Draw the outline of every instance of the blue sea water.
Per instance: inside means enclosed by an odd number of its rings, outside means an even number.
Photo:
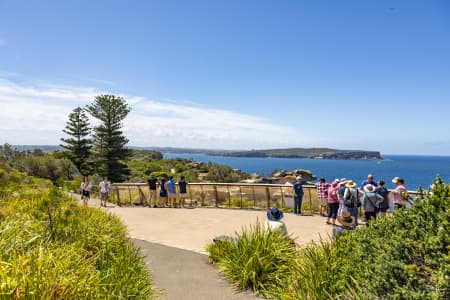
[[[406,186],[410,190],[415,190],[420,186],[427,189],[438,174],[446,183],[450,182],[450,156],[424,156],[390,155],[383,155],[384,160],[374,161],[334,160],[312,159],[282,158],[255,158],[212,156],[204,154],[196,154],[188,153],[184,154],[172,153],[165,153],[163,158],[169,158],[178,157],[191,159],[202,162],[211,162],[223,164],[236,168],[248,173],[258,173],[268,177],[275,170],[283,170],[306,169],[311,170],[318,178],[323,177],[330,181],[335,179],[344,177],[353,180],[359,184],[365,179],[369,173],[374,174],[375,180],[384,179],[388,188],[394,188],[394,184],[391,183],[391,179],[397,176],[405,179]]]

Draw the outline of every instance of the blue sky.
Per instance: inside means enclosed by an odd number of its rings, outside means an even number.
[[[314,146],[378,150],[384,153],[450,155],[450,1],[131,1],[0,1],[0,141],[15,144],[58,144],[67,116],[74,107],[87,105],[98,93],[116,93],[128,99],[134,110],[126,120],[124,130],[130,140],[130,145],[247,149]]]

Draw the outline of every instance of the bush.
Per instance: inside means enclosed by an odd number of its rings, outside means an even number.
[[[211,261],[219,263],[220,269],[238,288],[243,289],[251,288],[255,291],[260,291],[264,293],[269,288],[279,285],[288,275],[290,271],[290,267],[295,256],[295,243],[281,232],[266,230],[261,224],[257,224],[249,229],[244,229],[237,237],[236,242],[217,242],[208,246],[207,249],[210,254]]]
[[[0,298],[29,299],[126,299],[130,298],[147,299],[153,296],[149,275],[139,251],[132,246],[128,240],[126,228],[119,219],[98,209],[84,208],[69,200],[55,188],[30,193],[23,187],[12,196],[8,196],[2,202],[5,207],[1,210],[0,217],[0,246],[2,250],[0,258]]]
[[[259,241],[251,247],[254,251],[246,251],[245,247],[237,252],[237,246],[217,248],[215,245],[208,247],[212,262],[218,262],[220,269],[233,283],[242,288],[249,286],[263,293],[266,297],[280,299],[450,299],[450,185],[446,185],[438,178],[435,182],[432,194],[417,202],[410,210],[397,210],[392,218],[378,218],[368,227],[360,227],[352,234],[346,234],[335,241],[323,241],[317,245],[313,243],[301,249],[295,254],[288,252],[278,253],[271,250],[261,255],[257,245],[268,244],[269,249],[274,248],[270,241],[270,236],[262,234],[258,231],[246,232],[239,236],[236,244],[253,245],[247,241]],[[290,269],[286,271],[281,268],[272,268],[268,267],[278,264],[288,264]],[[257,268],[253,267],[255,261],[263,265]],[[270,273],[263,275],[252,269]],[[249,273],[259,275],[249,277]],[[239,257],[238,252],[244,253]]]

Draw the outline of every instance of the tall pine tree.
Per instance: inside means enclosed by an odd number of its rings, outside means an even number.
[[[88,175],[90,168],[88,158],[89,160],[91,145],[91,139],[87,138],[91,131],[88,118],[83,108],[77,107],[70,113],[68,122],[66,122],[66,127],[62,131],[71,137],[67,138],[61,138],[61,141],[65,143],[60,145],[63,148],[67,150],[68,157],[83,175]]]
[[[99,126],[94,127],[93,142],[93,156],[96,162],[97,170],[102,175],[108,176],[109,179],[114,182],[122,182],[130,173],[128,167],[122,162],[129,158],[131,154],[130,150],[124,146],[129,142],[120,129],[123,127],[122,122],[131,111],[124,98],[111,95],[101,95],[96,97],[94,103],[86,107],[86,110],[95,118],[101,122]]]

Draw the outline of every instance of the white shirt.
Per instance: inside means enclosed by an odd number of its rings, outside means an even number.
[[[100,192],[103,193],[109,193],[109,182],[101,181],[99,185],[100,189]]]
[[[287,234],[287,229],[285,224],[281,221],[276,221],[266,220],[265,223],[265,228],[271,230],[280,230],[285,234]]]

